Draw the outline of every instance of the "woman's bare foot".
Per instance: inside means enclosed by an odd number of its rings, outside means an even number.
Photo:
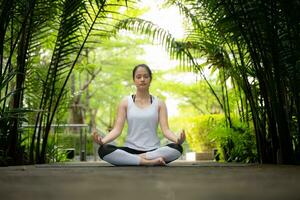
[[[140,157],[146,159],[146,153],[141,153],[143,154],[139,154]]]
[[[158,165],[163,166],[167,165],[166,164],[163,158],[162,157],[158,157],[160,158],[155,159],[155,163]]]
[[[140,156],[141,158],[140,165],[151,166],[165,166],[166,164],[163,158],[161,157],[151,160],[148,160],[144,158],[141,156]]]

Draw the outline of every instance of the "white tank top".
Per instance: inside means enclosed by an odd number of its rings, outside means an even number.
[[[124,146],[134,149],[144,151],[152,150],[160,147],[160,141],[157,135],[158,119],[158,99],[154,97],[153,98],[152,104],[144,108],[138,107],[133,101],[132,97],[128,96],[127,118],[128,126],[128,134]]]

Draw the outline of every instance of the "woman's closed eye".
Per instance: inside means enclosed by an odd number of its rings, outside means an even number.
[[[143,76],[136,76],[137,79],[142,79],[140,78],[148,79],[150,77],[147,75]]]

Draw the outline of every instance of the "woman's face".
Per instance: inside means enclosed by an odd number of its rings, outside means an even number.
[[[151,80],[150,76],[147,70],[143,67],[138,67],[135,73],[134,78],[134,83],[138,89],[145,89],[149,88]]]

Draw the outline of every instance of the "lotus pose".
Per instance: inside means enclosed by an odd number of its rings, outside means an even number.
[[[104,137],[102,139],[98,133],[93,131],[93,140],[100,145],[98,152],[101,159],[116,166],[133,165],[164,165],[177,159],[181,156],[183,149],[181,145],[185,140],[185,134],[184,130],[180,133],[178,137],[169,129],[168,121],[167,108],[165,103],[156,97],[152,96],[149,92],[149,89],[152,78],[152,73],[149,67],[143,63],[135,67],[132,73],[134,83],[136,87],[136,93],[123,98],[118,107],[117,117],[114,128]],[[117,138],[121,133],[126,119],[128,124],[128,134],[125,143],[123,147],[119,147],[109,144],[107,144]],[[157,135],[158,124],[159,123],[164,136],[172,142],[165,146],[160,147],[160,141]]]

